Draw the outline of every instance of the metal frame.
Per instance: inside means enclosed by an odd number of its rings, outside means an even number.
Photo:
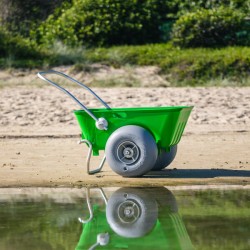
[[[37,74],[39,78],[47,82],[66,94],[78,104],[86,113],[96,121],[96,127],[100,130],[107,130],[108,124],[108,122],[104,119],[106,118],[98,118],[83,104],[71,93],[66,89],[60,86],[52,80],[48,79],[45,75],[57,75],[65,78],[77,84],[85,89],[93,95],[102,105],[108,109],[111,109],[99,96],[88,87],[84,84],[78,81],[63,73],[57,71],[51,70],[43,72],[40,72]],[[92,145],[90,141],[86,140],[81,140],[78,144],[85,143],[89,146],[89,150],[86,162],[87,162],[87,172],[89,175],[94,174],[100,172],[104,164],[106,159],[106,158],[105,154],[98,168],[94,169],[95,170],[90,170],[90,162],[92,151]]]
[[[52,85],[66,94],[72,99],[87,113],[97,122],[100,120],[96,117],[94,115],[88,108],[77,99],[74,95],[64,88],[60,86],[56,83],[49,79],[44,76],[44,75],[53,74],[63,77],[77,84],[85,89],[89,92],[100,102],[108,109],[112,109],[108,106],[108,104],[103,101],[99,96],[88,87],[84,84],[78,81],[63,73],[56,71],[52,70],[48,70],[50,71],[40,72],[37,74],[39,78],[47,82]]]
[[[89,147],[89,149],[86,161],[87,167],[87,173],[90,175],[95,174],[101,171],[103,167],[106,160],[106,156],[105,154],[98,168],[94,169],[95,170],[90,170],[90,161],[92,153],[93,149],[92,151],[92,146],[91,142],[85,139],[83,139],[78,142],[79,144],[86,143]]]
[[[90,189],[92,188],[88,188],[84,189],[86,190],[86,199],[89,212],[89,218],[85,220],[83,220],[83,219],[79,217],[78,219],[81,223],[85,224],[89,222],[93,219],[93,211],[90,201]],[[107,204],[108,200],[102,188],[94,188],[99,190],[105,203],[106,206]]]

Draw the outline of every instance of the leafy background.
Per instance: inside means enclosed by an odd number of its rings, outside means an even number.
[[[116,67],[121,67],[127,65],[155,65],[159,67],[161,74],[166,74],[168,80],[176,86],[191,85],[191,86],[202,85],[214,78],[227,79],[236,82],[240,87],[250,76],[250,61],[249,57],[250,33],[250,0],[145,0],[141,1],[137,0],[58,0],[54,1],[30,0],[0,0],[0,68],[47,68],[60,65],[78,65],[75,69],[85,68],[80,66],[98,62]]]

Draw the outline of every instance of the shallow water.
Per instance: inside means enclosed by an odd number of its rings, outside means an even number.
[[[114,249],[210,249],[220,249],[224,250],[235,249],[239,250],[250,249],[250,198],[249,189],[225,190],[181,190],[175,189],[171,191],[165,187],[151,188],[124,188],[68,189],[0,189],[0,250],[54,249]],[[102,245],[95,245],[97,238]]]

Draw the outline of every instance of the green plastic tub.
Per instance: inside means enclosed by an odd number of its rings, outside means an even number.
[[[123,126],[130,125],[136,125],[144,128],[152,134],[157,144],[158,148],[164,148],[167,152],[171,146],[178,144],[180,140],[192,109],[192,107],[182,106],[175,107],[149,107],[127,108],[98,109],[89,109],[96,117],[104,117],[108,122],[108,130],[100,130],[96,128],[94,120],[83,110],[78,110],[74,112],[80,126],[82,133],[82,138],[90,141],[93,147],[93,151],[94,155],[99,155],[99,150],[104,150],[107,140],[114,131]]]

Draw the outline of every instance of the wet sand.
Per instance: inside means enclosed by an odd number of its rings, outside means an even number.
[[[75,138],[50,138],[46,137],[36,138],[28,138],[10,139],[4,138],[0,140],[1,149],[0,166],[0,172],[1,180],[0,187],[23,187],[32,186],[36,187],[40,186],[44,187],[67,186],[71,187],[80,186],[144,186],[198,185],[229,184],[246,185],[250,183],[250,167],[248,151],[250,147],[249,132],[226,132],[222,133],[200,134],[192,134],[183,136],[181,143],[179,144],[178,153],[175,160],[170,167],[162,171],[151,172],[144,177],[136,178],[124,178],[117,175],[105,164],[103,171],[95,175],[87,175],[85,161],[87,153],[87,148],[83,145],[78,145]],[[101,157],[93,157],[92,167],[98,166]]]

